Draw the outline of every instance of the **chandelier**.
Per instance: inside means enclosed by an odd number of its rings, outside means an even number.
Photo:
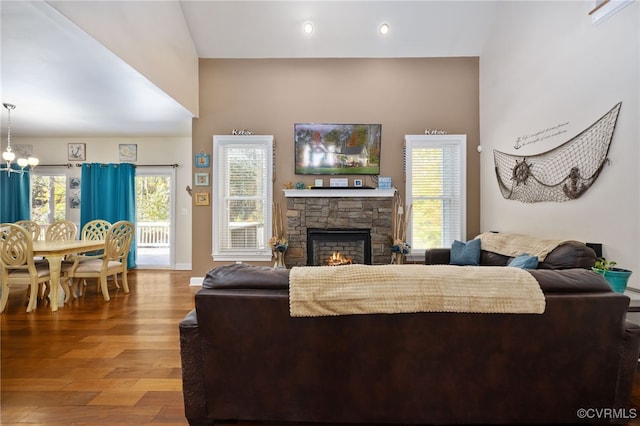
[[[3,103],[3,106],[7,109],[8,113],[8,119],[7,142],[8,144],[6,150],[2,153],[2,157],[6,164],[6,170],[8,174],[17,171],[11,169],[11,164],[16,158],[16,154],[12,151],[11,142],[11,111],[17,107],[12,104],[7,103]],[[25,167],[29,166],[33,168],[37,166],[39,162],[38,158],[31,156],[27,158],[18,158],[16,162],[20,168],[20,173],[24,172]]]

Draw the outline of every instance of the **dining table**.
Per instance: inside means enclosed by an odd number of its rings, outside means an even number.
[[[90,252],[104,248],[105,244],[105,240],[71,240],[57,241],[37,240],[33,242],[33,253],[34,257],[44,257],[48,262],[49,266],[51,286],[50,297],[50,301],[51,311],[58,311],[58,292],[61,285],[61,268],[62,262],[65,256]],[[72,296],[70,287],[67,286],[63,288],[65,295],[64,303],[68,302]]]

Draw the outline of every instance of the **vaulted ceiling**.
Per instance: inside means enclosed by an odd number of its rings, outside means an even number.
[[[12,136],[52,137],[169,136],[190,136],[192,113],[110,50],[107,43],[101,43],[82,29],[92,24],[91,19],[111,29],[114,38],[127,15],[91,13],[92,0],[76,2],[1,1],[1,100],[17,105],[12,114]],[[178,12],[171,16],[171,25],[186,26],[199,58],[363,58],[480,56],[496,15],[498,1],[194,1],[179,0]],[[137,2],[137,7],[148,7],[148,17],[160,12],[161,2]],[[100,2],[100,7],[115,7],[126,12],[126,1]],[[92,17],[78,25],[74,20],[74,7]],[[314,32],[309,35],[301,31],[304,22],[313,22]],[[377,33],[381,23],[388,23],[391,29],[385,37]],[[2,139],[6,137],[6,111],[2,108]],[[145,33],[144,21],[138,31]]]

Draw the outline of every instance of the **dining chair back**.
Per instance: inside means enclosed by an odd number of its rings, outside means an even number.
[[[108,229],[112,226],[109,221],[101,219],[96,219],[88,222],[82,227],[80,238],[83,240],[105,240]],[[79,255],[79,261],[84,262],[95,259],[103,254],[103,249]],[[77,295],[82,295],[86,286],[86,278],[83,278],[82,283],[78,282],[73,282],[73,286]],[[99,280],[97,285],[100,286]]]
[[[30,220],[22,220],[14,222],[15,224],[21,226],[27,230],[31,234],[32,241],[36,241],[40,238],[41,228],[39,224],[34,221]]]
[[[0,299],[0,312],[4,312],[8,299],[10,285],[30,285],[30,294],[27,312],[34,310],[37,305],[37,297],[40,284],[50,280],[48,264],[35,264],[33,256],[33,244],[29,231],[17,224],[0,224],[0,261],[2,292]]]
[[[119,287],[117,279],[117,274],[121,274],[124,292],[129,294],[129,289],[127,279],[127,259],[135,233],[134,224],[128,221],[118,221],[110,226],[105,236],[105,247],[102,255],[89,260],[85,257],[81,262],[80,257],[76,258],[74,264],[66,274],[70,278],[74,279],[79,278],[95,278],[99,279],[101,289],[105,301],[110,301],[107,282],[108,276],[114,276],[115,284]]]
[[[77,226],[72,221],[65,220],[61,221],[57,221],[49,225],[46,230],[45,239],[49,241],[59,241],[72,240],[76,238],[77,234]]]
[[[88,222],[82,227],[81,235],[81,239],[86,240],[104,240],[106,236],[108,230],[111,226],[111,223],[108,221],[100,219],[96,219]]]

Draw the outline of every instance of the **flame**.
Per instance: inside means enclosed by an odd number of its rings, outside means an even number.
[[[352,258],[348,256],[344,256],[339,252],[333,252],[331,256],[328,258],[327,263],[328,266],[337,266],[342,265],[351,264],[353,263],[353,259]]]

